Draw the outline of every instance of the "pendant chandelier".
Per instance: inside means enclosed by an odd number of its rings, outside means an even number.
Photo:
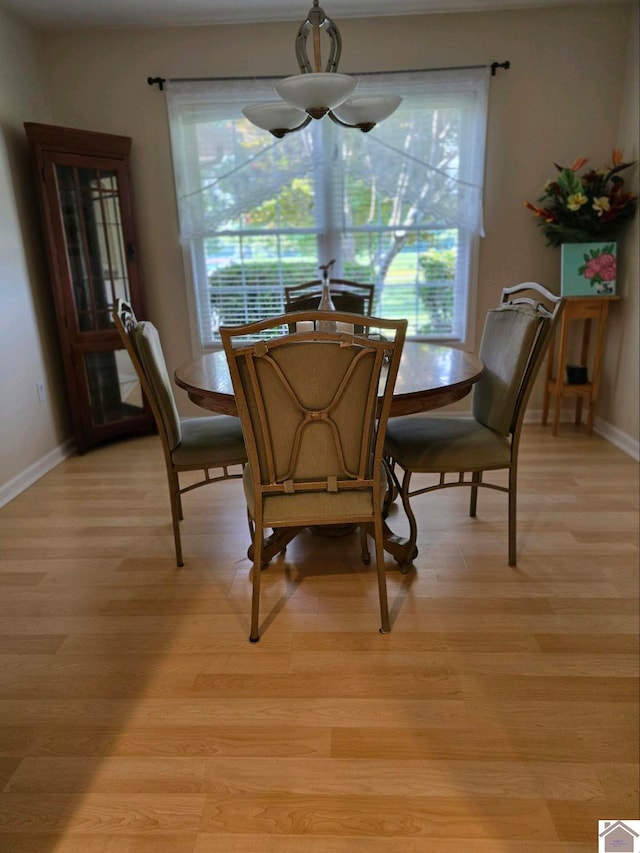
[[[313,0],[313,6],[298,31],[295,44],[296,57],[301,73],[284,79],[274,86],[277,93],[283,100],[250,105],[241,110],[249,121],[279,138],[306,127],[312,119],[321,119],[326,115],[338,125],[367,132],[394,112],[403,99],[399,96],[372,95],[351,97],[357,86],[356,78],[338,72],[342,41],[338,28],[319,5],[319,0]],[[322,70],[321,47],[321,31],[325,32],[331,43],[325,70]],[[306,45],[308,34],[312,32],[314,64],[312,68],[307,52]]]

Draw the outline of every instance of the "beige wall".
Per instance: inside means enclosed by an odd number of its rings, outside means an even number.
[[[37,468],[45,458],[50,464],[58,459],[60,446],[69,435],[55,328],[52,321],[53,307],[46,277],[33,183],[22,123],[28,118],[43,121],[51,121],[45,70],[41,63],[42,49],[41,39],[0,8],[0,422],[0,489],[19,491],[32,465]],[[36,382],[44,381],[49,402],[39,403]]]
[[[487,308],[496,303],[501,287],[532,278],[559,290],[559,250],[548,249],[523,205],[553,173],[552,162],[570,163],[580,154],[602,164],[615,144],[637,149],[637,84],[627,72],[632,41],[629,36],[634,4],[601,4],[545,10],[339,20],[343,39],[342,71],[348,72],[477,64],[511,60],[511,71],[499,71],[491,86],[485,202],[486,237],[481,241],[477,301],[477,337]],[[132,164],[150,317],[160,328],[170,369],[191,357],[184,268],[177,240],[177,221],[164,95],[146,83],[147,75],[164,77],[278,75],[296,73],[293,44],[297,23],[283,24],[116,31],[47,33],[41,37],[53,120],[57,124],[128,135],[133,138]],[[637,378],[638,265],[625,261],[623,286],[628,295],[616,319],[625,338],[624,353],[606,355],[610,387],[598,411],[599,417],[633,442],[637,440],[638,383]],[[13,122],[17,129],[24,120],[44,120],[38,82],[32,82],[14,107]],[[37,65],[38,42],[23,31],[27,54],[0,60],[5,66]],[[23,269],[18,288],[28,302],[39,287],[39,260],[35,271]],[[30,463],[37,453],[34,447],[0,474]],[[62,438],[54,416],[49,438]],[[634,246],[622,248],[626,256],[637,255],[637,229]],[[23,250],[17,245],[10,263],[19,264]],[[183,412],[194,412],[180,395]],[[0,76],[0,98],[8,76]],[[21,421],[10,415],[15,430]],[[531,406],[539,407],[539,392]]]

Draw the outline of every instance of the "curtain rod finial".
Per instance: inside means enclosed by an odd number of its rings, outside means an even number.
[[[506,61],[501,63],[499,62],[495,62],[491,63],[491,76],[495,76],[497,68],[502,68],[508,70],[510,67],[510,61]]]
[[[166,78],[158,77],[147,77],[147,83],[151,86],[156,84],[159,86],[159,90],[163,92],[164,86],[165,81],[166,83]]]

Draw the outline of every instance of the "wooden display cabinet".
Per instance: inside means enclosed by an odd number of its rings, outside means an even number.
[[[64,367],[71,418],[78,450],[81,454],[97,443],[120,436],[153,431],[153,421],[132,364],[120,340],[112,319],[113,309],[118,296],[129,302],[138,316],[144,317],[144,299],[137,253],[132,187],[129,168],[131,138],[48,125],[25,123],[25,129],[32,155]]]

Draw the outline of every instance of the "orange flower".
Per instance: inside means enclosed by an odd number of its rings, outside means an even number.
[[[612,155],[611,160],[614,167],[622,164],[623,160],[623,153],[621,149],[615,149],[615,147],[612,151]]]
[[[577,172],[588,162],[587,158],[579,157],[574,162],[571,167],[569,167],[571,171]]]

